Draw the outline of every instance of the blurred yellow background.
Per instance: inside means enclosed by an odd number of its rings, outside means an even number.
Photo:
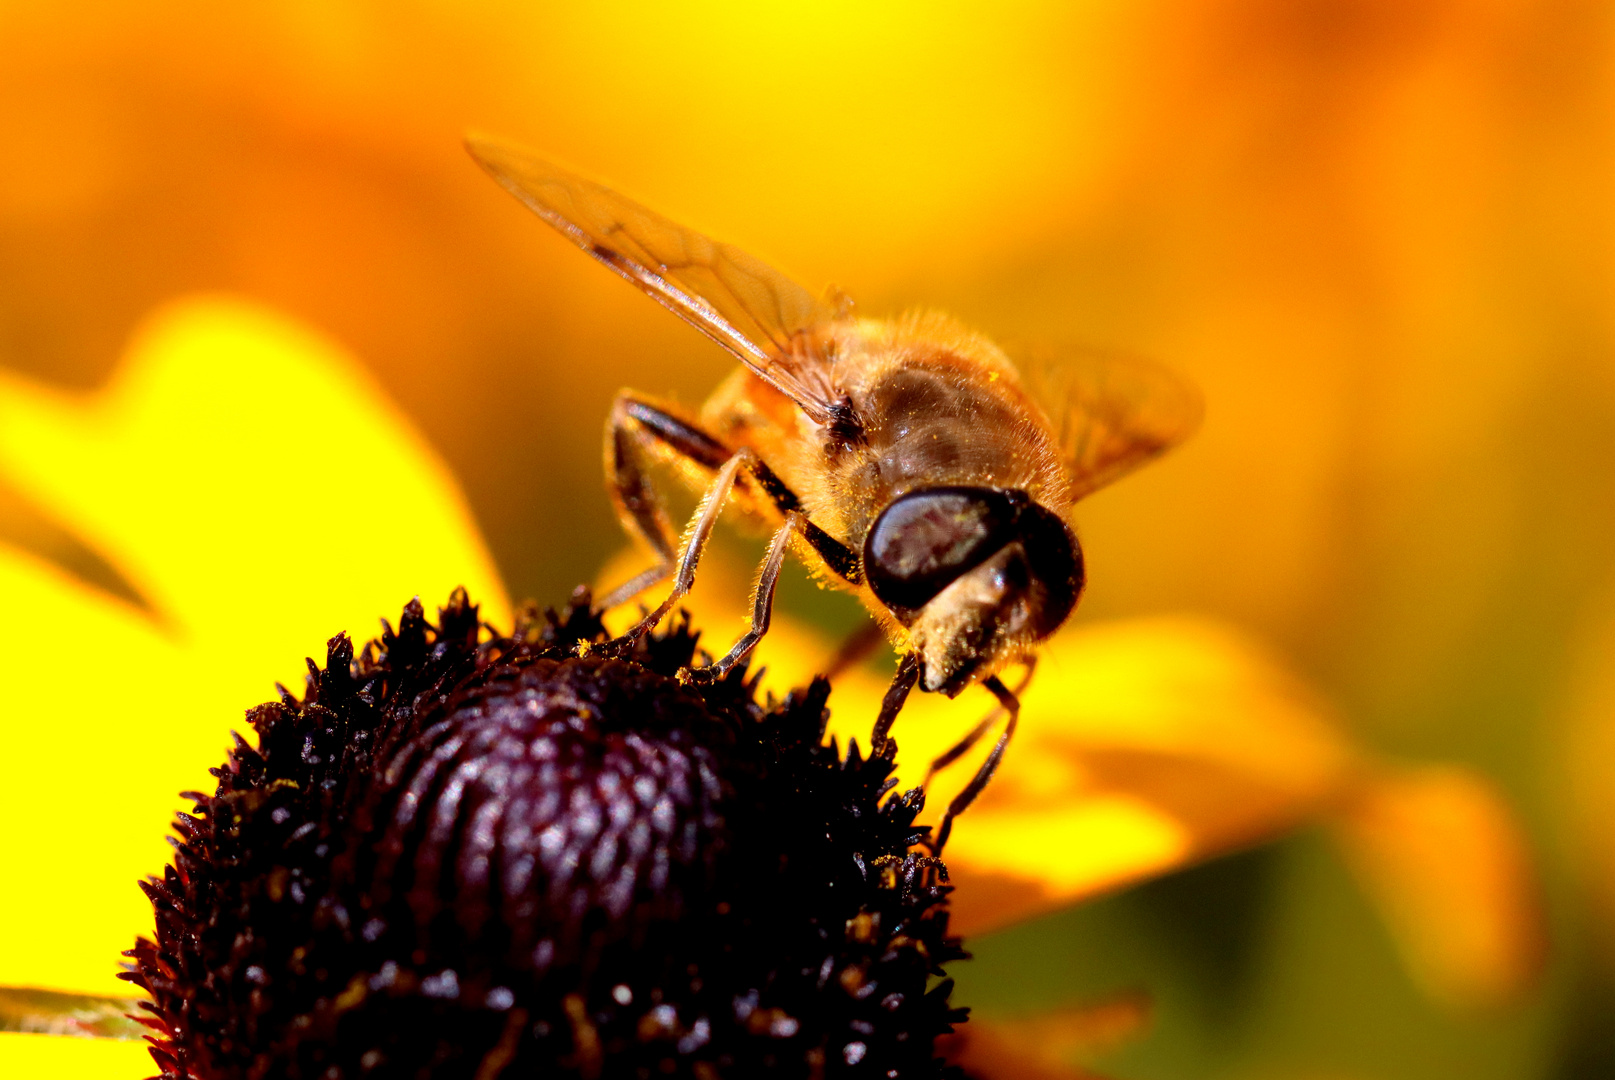
[[[1572,0],[1182,0],[1113,4],[775,4],[83,3],[0,3],[0,366],[70,388],[104,380],[143,315],[198,289],[238,293],[304,320],[357,354],[459,476],[512,594],[557,602],[621,543],[600,481],[599,432],[611,394],[624,384],[697,402],[731,366],[726,355],[560,241],[485,178],[459,146],[467,126],[509,135],[614,184],[658,210],[761,255],[813,288],[835,281],[871,315],[934,304],[998,336],[1065,339],[1154,356],[1197,380],[1209,401],[1205,430],[1185,449],[1080,510],[1092,586],[1079,617],[1185,611],[1216,614],[1258,632],[1335,701],[1367,741],[1395,754],[1473,763],[1504,785],[1532,831],[1546,875],[1555,947],[1548,977],[1533,998],[1498,1016],[1449,1016],[1412,989],[1384,929],[1317,837],[1305,835],[979,942],[959,972],[962,1002],[999,1015],[1144,987],[1157,996],[1156,1030],[1104,1063],[1119,1078],[1587,1078],[1615,1075],[1615,115],[1615,8]],[[96,556],[13,493],[0,490],[0,536],[116,588]],[[813,592],[799,583],[785,602],[812,609]]]

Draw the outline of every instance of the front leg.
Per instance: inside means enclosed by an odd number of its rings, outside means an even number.
[[[895,752],[889,733],[898,715],[917,682],[920,669],[919,659],[917,653],[907,652],[900,658],[893,680],[884,696],[880,712],[873,727],[870,746],[872,756],[893,756]]]
[[[704,668],[683,670],[678,674],[682,681],[698,684],[710,684],[721,679],[736,665],[748,656],[768,630],[777,582],[791,535],[803,527],[805,519],[799,512],[791,511],[774,535],[760,572],[753,599],[753,611],[750,627],[723,658]]]

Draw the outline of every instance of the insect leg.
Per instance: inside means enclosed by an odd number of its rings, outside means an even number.
[[[859,584],[863,580],[861,560],[858,554],[811,521],[804,519],[802,529],[804,539],[833,573],[852,584]]]
[[[602,612],[611,610],[624,604],[653,586],[666,579],[671,570],[672,562],[661,562],[655,566],[641,572],[609,592],[597,601],[597,609]]]
[[[818,555],[830,571],[850,583],[857,584],[862,581],[861,559],[853,550],[804,517],[800,526],[803,538]],[[749,468],[755,482],[782,515],[801,510],[800,500],[764,462],[756,461]]]
[[[799,512],[791,511],[774,535],[760,572],[753,599],[754,608],[749,629],[722,659],[702,669],[687,669],[679,674],[684,681],[696,683],[712,683],[724,677],[732,667],[748,656],[768,630],[777,582],[791,534],[800,528],[805,520]]]
[[[935,839],[931,845],[933,854],[940,855],[951,833],[953,820],[971,804],[992,778],[1017,727],[1020,708],[1019,700],[995,675],[981,682],[998,700],[1001,707],[1008,712],[1008,720],[998,741],[968,785],[953,798],[944,814]]]
[[[996,705],[985,718],[951,748],[931,762],[921,787],[928,787],[935,774],[950,765],[968,752],[993,725],[1003,710],[1002,705]],[[1023,662],[1025,669],[1021,679],[1011,693],[1018,700],[1029,684],[1036,667],[1036,655],[1027,657]]]
[[[755,458],[750,449],[741,448],[725,463],[703,497],[692,519],[682,553],[679,559],[672,591],[664,601],[623,636],[622,641],[632,643],[653,629],[673,607],[693,587],[696,568],[721,511],[728,498],[740,469]]]
[[[900,660],[894,677],[884,697],[881,709],[871,734],[871,755],[886,756],[890,745],[889,732],[906,700],[917,681],[919,673],[919,656],[914,653],[905,653]]]
[[[599,603],[603,611],[625,603],[671,574],[678,554],[678,540],[661,501],[649,479],[648,466],[652,460],[692,463],[704,469],[718,470],[733,454],[716,440],[656,404],[624,392],[615,399],[608,421],[605,446],[606,470],[614,505],[626,531],[644,541],[660,562],[610,592]]]
[[[625,393],[616,398],[608,425],[607,466],[620,518],[628,532],[643,537],[670,568],[676,544],[665,514],[645,477],[646,452],[675,463],[692,464],[704,470],[718,470],[734,453],[712,436],[657,403]],[[862,580],[861,561],[857,553],[806,518],[800,527],[804,539],[834,574],[855,585]],[[781,515],[803,510],[799,498],[764,462],[754,459],[747,466],[750,479]],[[650,577],[641,589],[661,579]]]

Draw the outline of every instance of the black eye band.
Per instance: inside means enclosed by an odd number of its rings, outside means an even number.
[[[872,590],[881,601],[893,609],[918,609],[963,574],[986,560],[1013,537],[1018,513],[1017,501],[1007,493],[986,488],[942,487],[913,491],[890,504],[873,525],[865,544],[864,572]]]

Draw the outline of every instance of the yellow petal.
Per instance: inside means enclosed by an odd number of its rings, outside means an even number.
[[[1540,971],[1544,955],[1541,909],[1523,832],[1494,787],[1480,776],[1459,767],[1431,767],[1419,770],[1379,775],[1364,783],[1338,815],[1336,830],[1350,862],[1380,905],[1413,972],[1433,996],[1462,1008],[1488,1008],[1505,1003],[1530,986]]]
[[[957,933],[972,936],[1067,906],[1083,897],[1160,875],[1187,864],[1196,854],[1194,828],[1139,799],[1118,795],[1073,793],[1066,805],[1039,809],[972,809],[957,822],[945,853],[953,886],[950,924]]]
[[[138,878],[160,870],[170,850],[164,841],[182,789],[204,786],[238,710],[227,710],[215,686],[136,610],[86,589],[49,566],[0,547],[0,587],[12,616],[0,621],[0,654],[6,657],[4,676],[9,704],[0,724],[7,750],[0,763],[0,867],[7,884],[0,892],[0,983],[116,994],[132,989],[115,978],[120,952],[153,925],[150,904],[136,886]]]
[[[236,300],[208,298],[182,301],[159,313],[137,334],[124,363],[105,389],[87,398],[62,394],[11,376],[0,377],[0,472],[109,559],[156,608],[183,643],[234,674],[244,702],[260,699],[273,678],[297,679],[304,655],[323,656],[325,638],[342,629],[364,639],[414,595],[439,604],[455,585],[465,585],[495,621],[508,619],[508,603],[451,474],[356,365],[337,346],[283,317]]]
[[[0,1032],[0,1076],[49,1080],[140,1080],[153,1074],[155,1067],[145,1041],[96,1039]]]
[[[338,350],[289,323],[243,304],[209,299],[178,305],[151,322],[108,389],[83,401],[8,377],[0,378],[0,467],[32,498],[101,550],[157,608],[158,619],[94,593],[36,560],[0,549],[0,582],[12,616],[0,624],[0,650],[13,706],[0,720],[0,733],[15,752],[0,757],[0,859],[9,887],[0,892],[0,982],[100,993],[128,992],[114,977],[120,951],[151,924],[150,910],[134,882],[164,866],[167,828],[182,789],[211,789],[207,768],[218,763],[246,708],[272,696],[275,679],[299,687],[304,655],[323,659],[325,638],[344,629],[362,641],[417,592],[434,604],[463,582],[495,621],[508,620],[508,604],[450,475]]]
[[[1354,772],[1356,757],[1318,705],[1251,643],[1230,629],[1204,619],[1160,618],[1080,625],[1052,638],[1024,702],[1020,730],[992,785],[958,822],[948,849],[960,932],[979,933],[1272,836],[1315,813]],[[986,712],[989,695],[972,692],[951,703],[927,695],[905,711],[897,726],[900,767],[907,781]],[[973,771],[985,746],[937,779],[928,802],[933,817]],[[866,728],[873,704],[865,701],[849,720]]]

